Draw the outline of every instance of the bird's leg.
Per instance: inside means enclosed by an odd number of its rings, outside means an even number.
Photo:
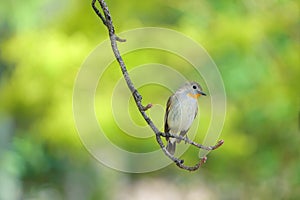
[[[185,139],[185,144],[189,143],[187,142],[189,139],[187,135],[188,134],[185,135],[186,141]]]
[[[166,137],[165,135],[165,137],[167,141],[168,141],[170,137],[170,133],[169,132],[165,132]]]

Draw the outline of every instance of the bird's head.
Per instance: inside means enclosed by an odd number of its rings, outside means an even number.
[[[198,98],[202,95],[206,96],[206,95],[202,90],[201,85],[200,87],[199,83],[195,82],[190,82],[185,86],[188,87],[189,92],[188,95],[196,99]]]

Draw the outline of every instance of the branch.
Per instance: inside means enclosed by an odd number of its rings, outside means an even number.
[[[161,139],[161,137],[171,137],[183,140],[188,143],[202,149],[209,150],[213,150],[221,146],[225,142],[222,140],[220,141],[214,146],[207,147],[196,143],[192,141],[185,137],[169,134],[171,133],[164,133],[160,132],[153,122],[148,116],[145,111],[153,106],[149,104],[145,106],[142,105],[142,97],[136,89],[133,84],[130,78],[125,64],[121,56],[117,45],[117,41],[122,42],[127,41],[118,37],[115,33],[115,31],[110,13],[105,1],[103,0],[97,0],[100,4],[103,14],[98,9],[95,4],[96,0],[92,0],[92,6],[94,10],[97,15],[102,21],[107,28],[109,35],[113,52],[121,68],[122,73],[127,84],[132,94],[136,104],[141,114],[147,123],[156,135],[156,139],[158,143],[165,155],[171,159],[177,166],[183,169],[190,171],[194,171],[198,169],[202,164],[206,162],[207,158],[205,157],[201,158],[199,162],[193,166],[187,166],[183,164],[185,161],[175,157],[168,152],[166,148]]]
[[[202,149],[210,151],[219,148],[222,144],[223,146],[224,140],[221,140],[217,142],[218,143],[212,146],[205,146],[201,144],[199,144],[191,140],[190,140],[186,137],[184,137],[180,135],[175,135],[170,133],[166,133],[160,132],[160,136],[165,137],[169,137],[174,138],[185,141],[185,142]]]

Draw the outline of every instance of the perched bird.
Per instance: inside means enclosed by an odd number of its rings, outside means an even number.
[[[198,98],[202,95],[207,96],[202,90],[201,86],[196,82],[187,82],[180,88],[171,96],[169,98],[167,102],[165,117],[165,124],[164,129],[165,133],[170,133],[176,135],[185,136],[196,116],[198,111]],[[174,155],[176,146],[176,142],[179,143],[180,139],[173,138],[167,137],[167,150],[170,154]]]

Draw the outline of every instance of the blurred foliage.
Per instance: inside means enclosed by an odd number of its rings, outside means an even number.
[[[82,145],[76,131],[72,110],[72,99],[73,85],[80,66],[86,57],[98,43],[107,38],[107,31],[92,10],[90,2],[74,1],[47,1],[29,0],[25,4],[18,1],[1,1],[0,6],[0,153],[0,199],[138,199],[137,190],[147,190],[156,184],[166,186],[160,190],[162,197],[175,186],[177,194],[184,194],[192,188],[196,195],[198,190],[212,199],[296,199],[300,198],[299,99],[300,60],[299,55],[299,2],[290,0],[246,1],[229,0],[225,1],[207,0],[171,1],[108,1],[117,32],[146,26],[165,27],[179,31],[189,36],[204,46],[218,66],[224,80],[227,96],[227,115],[222,137],[225,141],[225,145],[215,152],[211,153],[205,166],[197,173],[189,173],[180,170],[173,165],[155,172],[144,174],[126,174],[114,171],[101,165],[89,155]],[[105,127],[115,134],[107,135],[113,142],[126,149],[137,152],[145,152],[159,148],[152,137],[147,142],[127,136],[117,137],[123,133],[110,119],[111,111],[106,109],[103,115],[96,114],[108,119]],[[151,61],[152,54],[156,60],[176,67],[180,61],[173,56],[163,57],[158,53],[144,52],[144,55],[129,54],[124,58],[130,68]],[[165,92],[161,95],[155,94],[162,89],[142,87],[141,91],[146,102],[163,105],[171,92]],[[114,82],[122,76],[115,62],[107,72],[106,81]],[[132,118],[139,124],[144,124],[136,110],[131,100],[129,105]],[[186,160],[196,160],[197,150],[191,147],[185,155]],[[163,109],[158,108],[156,115],[162,115],[155,122],[162,128]],[[102,95],[109,95],[112,88],[108,86]],[[96,106],[98,112],[102,108],[100,104]],[[126,198],[131,190],[133,196]],[[156,100],[152,96],[159,96]]]

